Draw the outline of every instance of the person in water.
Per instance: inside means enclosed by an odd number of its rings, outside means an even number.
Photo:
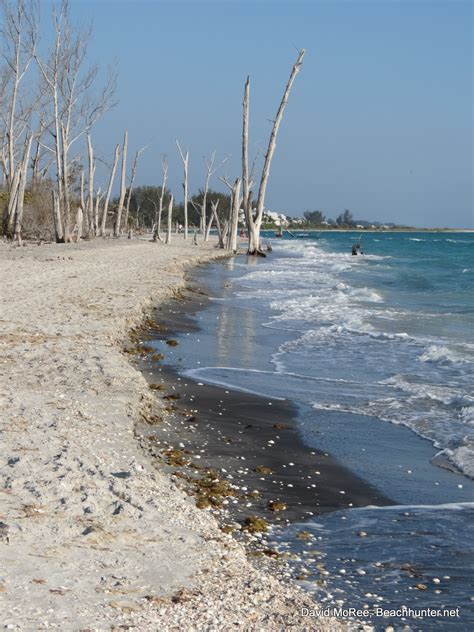
[[[359,243],[354,243],[352,246],[352,255],[364,254],[361,248],[361,244]]]

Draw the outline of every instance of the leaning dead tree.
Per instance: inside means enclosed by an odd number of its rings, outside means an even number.
[[[212,227],[213,221],[215,221],[218,237],[218,244],[219,248],[224,249],[225,246],[219,218],[217,212],[219,204],[219,199],[211,202],[211,216],[209,220],[208,225],[206,232],[207,239],[209,238],[209,234]]]
[[[138,161],[140,154],[150,145],[146,145],[138,150],[135,154],[134,161],[133,160],[131,175],[127,193],[127,197],[125,205],[125,211],[124,222],[125,230],[127,230],[131,199],[133,189],[133,185],[135,180]]]
[[[189,150],[184,154],[177,139],[176,142],[183,165],[184,171],[183,185],[184,199],[183,203],[184,209],[184,239],[186,240],[188,236],[188,177],[189,155]]]
[[[242,150],[242,172],[243,206],[249,237],[248,255],[263,254],[260,243],[260,233],[263,215],[265,199],[272,159],[275,151],[278,132],[294,81],[302,66],[305,50],[303,49],[298,53],[298,57],[292,68],[275,118],[270,136],[261,176],[255,212],[252,208],[252,201],[251,184],[249,174],[248,144],[250,80],[247,76],[244,90],[243,109]]]
[[[162,241],[161,234],[161,221],[163,209],[164,195],[165,195],[167,179],[168,175],[168,164],[167,160],[165,156],[163,156],[162,161],[162,170],[163,176],[159,199],[158,209],[155,205],[154,229],[153,232],[153,241]]]
[[[113,186],[116,170],[118,163],[120,151],[118,143],[115,148],[114,158],[110,174],[109,181],[105,197],[100,228],[100,234],[103,238],[105,236],[106,224],[108,209],[109,204]]]

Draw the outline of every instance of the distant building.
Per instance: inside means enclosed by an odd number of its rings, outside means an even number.
[[[289,223],[287,216],[281,213],[274,212],[266,210],[264,210],[263,215],[263,222],[272,222],[276,224],[274,225],[281,226],[287,226]]]

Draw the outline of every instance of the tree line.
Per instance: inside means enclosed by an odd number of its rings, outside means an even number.
[[[219,193],[210,184],[227,160],[216,161],[216,152],[204,159],[203,184],[197,194],[190,195],[188,183],[190,155],[177,139],[176,146],[182,165],[183,202],[177,205],[168,186],[168,161],[163,156],[161,183],[151,186],[134,187],[141,154],[148,148],[140,147],[129,161],[127,129],[108,160],[99,159],[93,140],[93,131],[98,122],[116,103],[116,73],[110,69],[106,74],[89,61],[88,50],[92,35],[91,28],[79,28],[73,23],[69,0],[53,3],[48,18],[52,27],[52,35],[47,42],[40,31],[39,0],[0,0],[0,198],[3,236],[21,245],[25,226],[28,233],[43,225],[49,227],[57,243],[67,243],[86,238],[112,235],[116,238],[142,226],[151,229],[154,241],[170,242],[173,227],[182,226],[184,240],[192,230],[195,242],[199,233],[206,242],[213,228],[217,231],[219,246],[236,252],[239,215],[243,213],[247,230],[249,254],[263,254],[260,237],[267,188],[278,132],[294,81],[301,68],[305,51],[301,49],[290,72],[272,127],[259,178],[255,177],[258,154],[250,166],[249,129],[250,77],[245,80],[242,113],[241,174],[231,180],[222,175],[217,176],[227,189],[227,194]],[[100,183],[96,174],[99,160],[105,164],[107,175]],[[113,198],[112,192],[118,184],[119,194]]]

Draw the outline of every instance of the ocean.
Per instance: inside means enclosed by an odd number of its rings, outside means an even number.
[[[295,573],[308,578],[302,583],[325,605],[361,608],[459,608],[460,618],[443,616],[375,618],[370,622],[383,627],[391,623],[398,629],[474,629],[474,295],[474,233],[437,233],[299,232],[276,240],[268,231],[263,240],[272,242],[273,253],[265,259],[236,257],[226,263],[213,264],[203,276],[212,296],[209,306],[195,316],[200,329],[181,340],[182,372],[196,380],[294,402],[298,408],[298,426],[307,445],[328,453],[394,501],[389,507],[352,507],[308,518],[306,522],[275,530],[272,544],[293,553]],[[351,256],[352,243],[360,242],[363,254]],[[295,537],[302,530],[309,534],[310,542]]]

